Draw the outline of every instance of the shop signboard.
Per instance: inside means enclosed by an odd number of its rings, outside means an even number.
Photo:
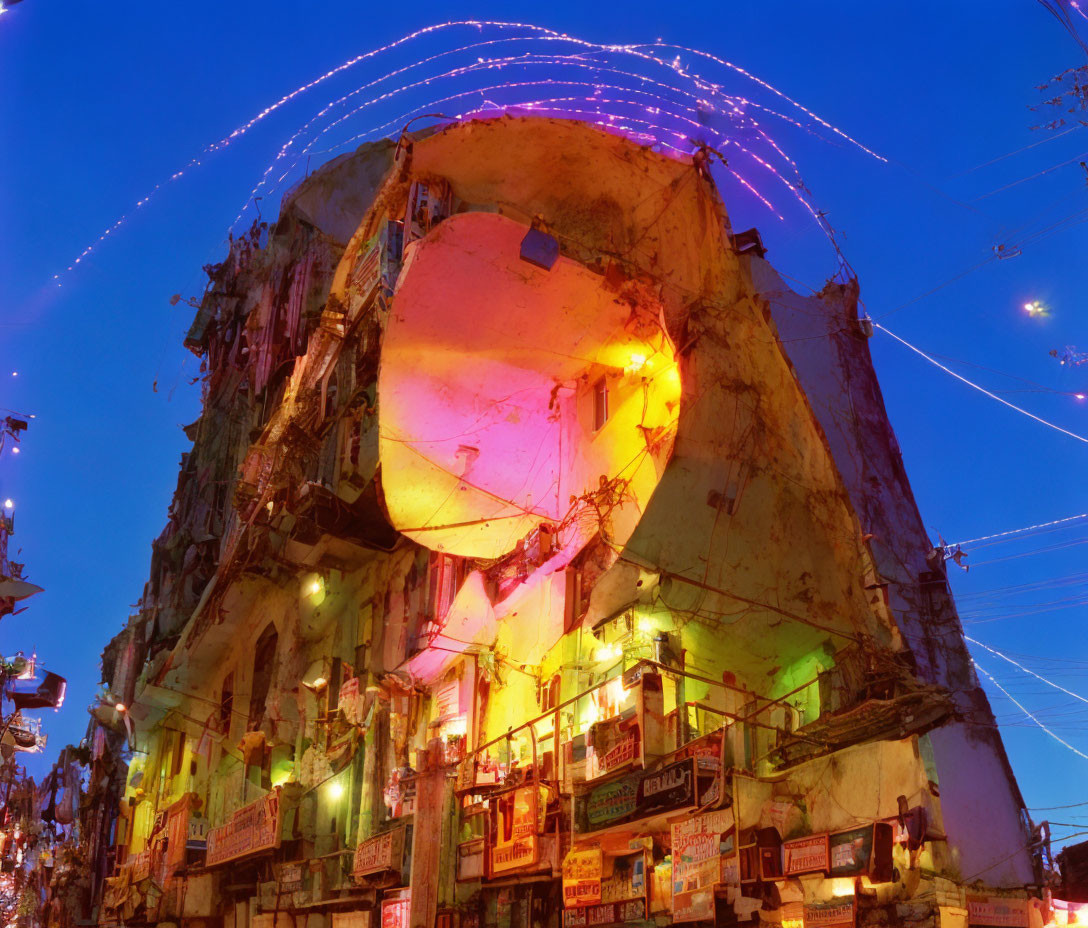
[[[206,866],[212,866],[263,851],[279,847],[282,816],[282,803],[278,789],[235,811],[224,825],[208,830]]]
[[[596,831],[663,813],[679,811],[698,804],[698,789],[695,758],[690,758],[667,765],[659,770],[633,772],[619,779],[592,787],[575,797],[575,833],[582,834]]]
[[[365,840],[356,847],[353,864],[353,875],[360,876],[391,870],[400,870],[402,864],[406,827],[403,825]]]
[[[438,687],[434,693],[434,700],[436,708],[436,716],[439,721],[445,721],[461,715],[460,696],[460,680],[454,679]]]
[[[383,899],[381,907],[381,928],[409,928],[410,920],[410,905],[411,899],[409,891]]]
[[[672,852],[672,894],[674,923],[714,919],[714,886],[721,879],[721,836],[733,828],[733,810],[721,810],[697,816],[672,826],[671,842]]]
[[[647,890],[647,881],[646,850],[642,848],[632,853],[615,855],[610,868],[611,872],[601,880],[601,903],[620,903],[645,897]]]
[[[689,742],[672,755],[672,760],[680,760],[690,757],[697,757],[699,769],[703,771],[716,771],[720,769],[723,732],[719,730]]]
[[[208,823],[207,819],[201,816],[189,814],[187,826],[187,845],[190,850],[204,850],[206,847],[206,843],[208,828]]]
[[[616,903],[607,903],[563,910],[562,928],[596,928],[646,920],[646,902],[645,897]]]
[[[572,848],[564,858],[562,870],[563,896],[564,906],[569,908],[600,903],[603,868],[603,851],[599,847],[586,849]]]
[[[277,891],[285,897],[304,890],[305,875],[308,871],[308,865],[303,860],[281,864],[279,868],[277,882]]]
[[[782,846],[782,857],[785,876],[820,871],[827,871],[829,867],[829,842],[827,833],[784,842]]]
[[[892,859],[893,827],[882,821],[861,827],[831,834],[829,838],[830,858],[829,875],[835,877],[868,874],[874,882],[888,882],[891,878],[893,863]]]
[[[531,866],[538,862],[538,835],[537,786],[518,788],[506,796],[497,798],[496,838],[491,852],[491,873],[499,873]]]
[[[1028,902],[1027,898],[1016,898],[974,894],[969,893],[967,897],[968,923],[973,926],[986,926],[986,928],[1025,928],[1029,925]]]
[[[861,874],[867,870],[872,851],[873,837],[873,825],[863,827],[830,835],[829,839],[830,851],[830,876],[849,876]]]
[[[803,918],[804,928],[855,928],[856,905],[854,897],[850,897],[826,904],[803,905]]]
[[[636,717],[619,716],[596,723],[593,728],[593,742],[598,776],[609,774],[636,763],[640,766],[642,761],[641,742],[641,733]]]
[[[477,881],[485,877],[486,848],[484,837],[480,837],[458,844],[457,859],[456,880],[461,881]]]

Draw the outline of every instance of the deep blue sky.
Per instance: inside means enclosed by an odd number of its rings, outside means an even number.
[[[192,310],[168,305],[172,293],[200,296],[203,264],[222,255],[227,227],[276,147],[330,95],[301,99],[162,193],[56,288],[50,277],[155,184],[275,99],[346,59],[455,12],[446,4],[232,2],[194,5],[26,0],[0,18],[0,339],[0,406],[37,414],[19,456],[0,459],[0,494],[18,501],[18,535],[29,577],[46,588],[25,613],[0,623],[0,651],[32,650],[71,682],[67,705],[47,718],[52,749],[30,766],[40,773],[61,745],[81,738],[98,678],[100,648],[123,624],[147,577],[150,541],[161,531],[185,440],[179,428],[198,414],[197,362],[180,345]],[[717,52],[766,79],[893,161],[884,166],[848,148],[785,135],[817,202],[837,229],[875,317],[988,258],[994,244],[1044,211],[1039,226],[1088,206],[1087,178],[1076,162],[972,204],[959,204],[1088,151],[1088,130],[1080,130],[980,169],[974,167],[1044,138],[1031,130],[1037,83],[1083,60],[1083,53],[1034,2],[827,2],[605,5],[562,1],[549,4],[465,3],[455,16],[526,20],[605,42],[669,41]],[[878,333],[871,343],[886,398],[926,523],[951,542],[1088,511],[1088,446],[1028,420],[964,386]],[[888,319],[889,328],[927,351],[1012,373],[1060,390],[1088,389],[1088,369],[1062,369],[1046,352],[1070,343],[1088,347],[1086,225],[1075,225],[1027,246],[1020,258],[989,264]],[[991,609],[967,633],[1002,651],[1042,658],[1026,665],[1088,696],[1087,605],[1023,615],[1027,606],[1071,595],[1088,601],[1088,581],[1057,591],[1030,591],[1009,608]],[[1088,801],[1088,762],[1039,731],[987,681],[1029,807]],[[784,223],[740,200],[728,204],[737,227],[759,224],[776,266],[818,288],[833,268],[813,232],[797,216]],[[1064,578],[1087,570],[1083,544],[954,571],[954,589],[963,594]],[[981,650],[979,662],[1075,747],[1088,753],[1088,715],[1058,714],[1081,705]],[[1001,394],[1076,432],[1088,433],[1088,402],[1036,391]],[[1084,526],[976,552],[978,562],[1088,537]],[[955,367],[995,390],[1021,390],[1025,385],[981,368]],[[1027,319],[1020,304],[1037,297],[1053,310],[1046,320]],[[1088,821],[1088,805],[1049,816],[1063,822]]]

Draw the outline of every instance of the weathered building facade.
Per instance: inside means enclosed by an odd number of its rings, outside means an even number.
[[[102,877],[97,922],[233,928],[559,928],[680,923],[807,925],[1039,925],[1032,834],[988,705],[972,672],[942,564],[921,523],[880,397],[851,286],[801,298],[780,281],[755,239],[735,237],[710,177],[696,165],[578,122],[501,117],[365,147],[312,175],[286,197],[279,221],[233,242],[226,262],[216,266],[186,344],[202,358],[206,392],[140,609],[103,655],[109,695],[99,710],[95,869]],[[127,768],[106,760],[131,748]]]

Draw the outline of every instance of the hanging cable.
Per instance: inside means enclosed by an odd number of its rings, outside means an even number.
[[[1024,534],[1080,520],[1088,519],[1088,512],[1072,516],[1011,530],[951,543],[948,547],[956,547]]]

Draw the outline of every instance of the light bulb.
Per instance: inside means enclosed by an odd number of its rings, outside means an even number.
[[[335,801],[341,799],[344,793],[344,787],[342,783],[338,781],[335,781],[329,785],[328,791],[330,798]]]
[[[4,502],[4,507],[11,510],[14,506],[14,502],[11,498],[7,498]]]

